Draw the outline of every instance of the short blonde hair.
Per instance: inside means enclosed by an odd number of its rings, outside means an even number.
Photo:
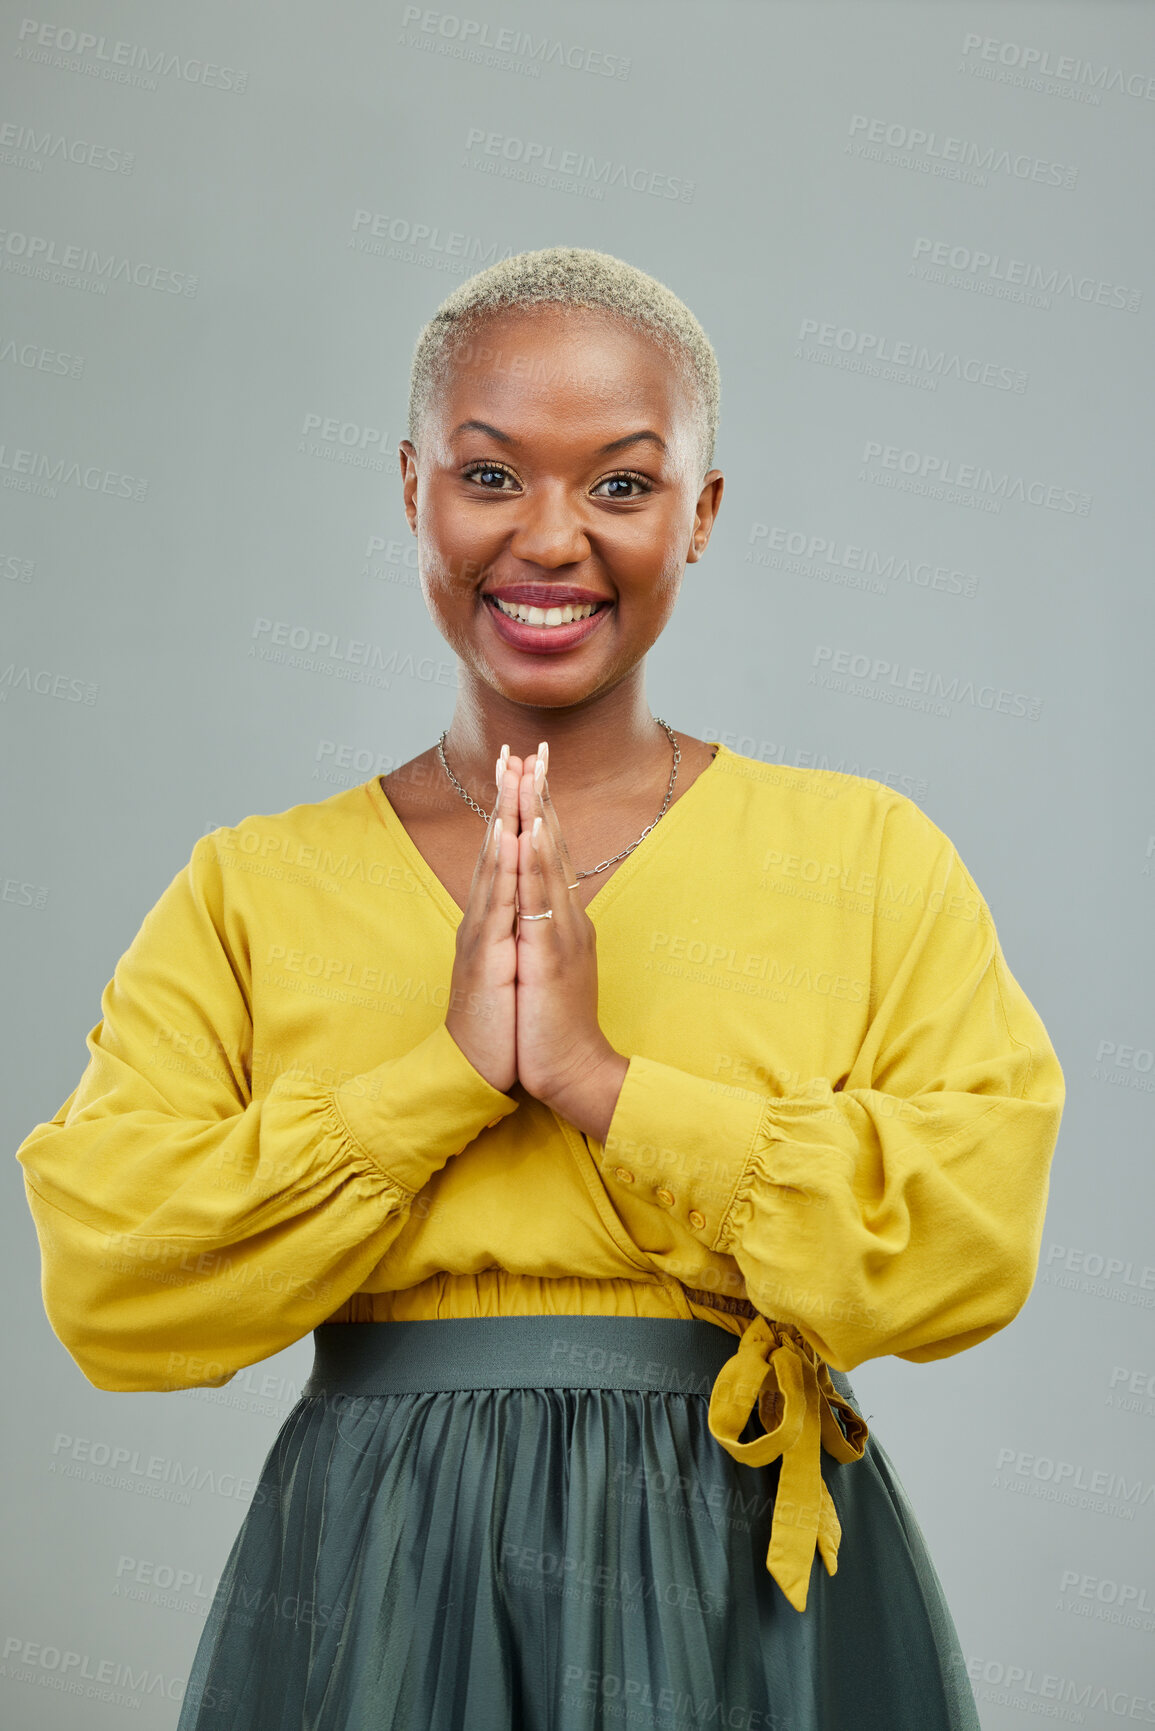
[[[488,314],[545,303],[603,309],[620,317],[658,343],[668,353],[689,385],[694,405],[703,476],[713,462],[720,408],[720,375],[716,354],[704,328],[683,301],[657,279],[612,255],[587,248],[555,247],[513,255],[488,267],[459,285],[442,303],[417,337],[411,368],[408,425],[410,439],[418,447],[422,423],[456,349]]]

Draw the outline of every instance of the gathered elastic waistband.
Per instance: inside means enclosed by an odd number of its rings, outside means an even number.
[[[314,1366],[301,1394],[305,1397],[348,1393],[368,1396],[509,1388],[591,1388],[698,1394],[707,1399],[722,1367],[733,1357],[740,1337],[702,1320],[579,1315],[570,1317],[549,1315],[443,1319],[374,1323],[325,1323],[313,1330]],[[845,1379],[831,1371],[839,1390],[851,1398]]]
[[[343,1392],[380,1395],[501,1388],[572,1388],[631,1389],[708,1395],[721,1368],[734,1354],[739,1337],[700,1319],[535,1315],[371,1323],[326,1323],[314,1329],[315,1365],[301,1393],[306,1396]]]

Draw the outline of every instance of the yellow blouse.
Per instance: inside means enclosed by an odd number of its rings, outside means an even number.
[[[710,1430],[741,1461],[784,1459],[767,1567],[801,1610],[816,1544],[832,1574],[839,1527],[819,1469],[819,1442],[841,1460],[859,1457],[867,1435],[828,1377],[885,1353],[923,1362],[966,1350],[1008,1324],[1034,1280],[1065,1083],[1043,1023],[1006,965],[988,908],[949,839],[903,794],[853,776],[763,764],[719,745],[713,760],[587,904],[597,932],[600,1024],[630,1065],[603,1147],[515,1085],[502,1094],[476,1072],[444,1025],[460,909],[424,861],[376,778],[326,799],[219,828],[198,840],[114,969],[78,1087],[18,1148],[42,1255],[44,1306],[53,1329],[94,1386],[119,1392],[220,1385],[326,1322],[529,1314],[699,1317],[743,1338],[711,1393]],[[756,1403],[766,1434],[737,1441]]]

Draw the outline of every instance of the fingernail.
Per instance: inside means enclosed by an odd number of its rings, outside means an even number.
[[[494,832],[495,843],[500,844],[503,826],[503,819],[499,816],[495,819],[494,826]]]
[[[542,820],[539,814],[534,820],[531,833],[531,842],[534,849],[537,850],[539,845],[538,841]]]
[[[510,749],[508,743],[502,745],[500,752],[500,760],[503,762],[507,761],[510,754]]]
[[[499,794],[502,788],[503,777],[505,766],[505,760],[502,755],[496,760],[495,775],[496,783]]]
[[[548,772],[548,742],[543,741],[539,744],[538,751],[538,755],[539,759],[543,764],[545,772]]]
[[[546,768],[545,763],[542,758],[538,757],[535,763],[534,778],[535,791],[540,791],[544,781]]]

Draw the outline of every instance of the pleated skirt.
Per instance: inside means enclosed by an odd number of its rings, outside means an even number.
[[[795,1611],[765,1568],[780,1463],[756,1469],[735,1461],[707,1430],[709,1389],[739,1338],[701,1320],[535,1316],[370,1324],[326,1324],[314,1331],[314,1371],[274,1441],[218,1585],[186,1687],[177,1731],[702,1731],[980,1731],[955,1627],[917,1521],[892,1464],[872,1433],[861,1460],[840,1464],[823,1452],[822,1471],[843,1528],[836,1575],[815,1556],[806,1611]],[[831,1371],[837,1389],[858,1409],[847,1378]],[[761,1431],[753,1416],[742,1440]]]

